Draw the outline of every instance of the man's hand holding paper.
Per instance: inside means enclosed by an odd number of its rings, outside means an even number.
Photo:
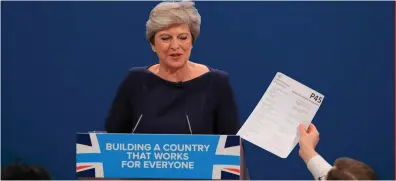
[[[283,74],[278,72],[272,82],[255,108],[237,134],[242,138],[278,156],[282,158],[287,158],[290,153],[297,144],[299,140],[298,131],[298,125],[303,124],[307,129],[324,99],[323,95]]]

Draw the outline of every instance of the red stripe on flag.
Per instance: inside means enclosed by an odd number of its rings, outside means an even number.
[[[240,169],[230,168],[224,168],[227,170],[234,172],[240,173]]]
[[[83,165],[81,166],[77,166],[77,170],[84,169],[92,166],[90,165]]]

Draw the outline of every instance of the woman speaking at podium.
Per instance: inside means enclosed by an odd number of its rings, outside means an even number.
[[[161,134],[220,134],[235,135],[239,129],[239,118],[236,103],[229,81],[227,73],[189,60],[194,41],[198,38],[200,32],[201,18],[193,2],[162,2],[152,10],[146,25],[146,38],[150,44],[152,49],[157,55],[159,60],[158,64],[154,64],[146,67],[135,67],[130,70],[118,89],[106,119],[105,130],[110,133],[138,133]]]

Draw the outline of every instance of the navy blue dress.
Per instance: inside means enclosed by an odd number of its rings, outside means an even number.
[[[149,67],[138,67],[130,69],[128,74],[119,87],[106,119],[105,130],[109,133],[132,133],[135,127],[134,133],[165,134],[220,134],[235,135],[240,127],[238,111],[235,99],[229,81],[227,73],[223,71],[210,68],[210,71],[192,80],[181,83],[171,82],[161,78],[148,70]]]

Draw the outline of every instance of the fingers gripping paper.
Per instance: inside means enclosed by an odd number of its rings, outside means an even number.
[[[299,139],[298,130],[298,124],[304,124],[306,128],[308,127],[323,101],[324,96],[316,91],[302,84],[283,74],[278,72],[272,82],[255,108],[237,134],[242,138],[278,156],[286,159],[297,144]]]

